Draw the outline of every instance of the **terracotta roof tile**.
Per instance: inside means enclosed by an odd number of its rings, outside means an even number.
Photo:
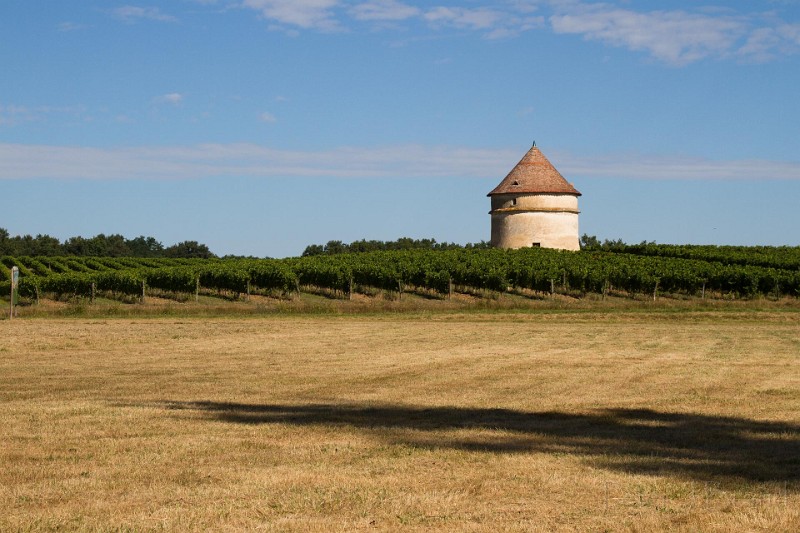
[[[568,182],[562,176],[536,146],[533,146],[497,187],[490,192],[487,196],[499,194],[530,193],[568,194],[579,196],[582,194]]]

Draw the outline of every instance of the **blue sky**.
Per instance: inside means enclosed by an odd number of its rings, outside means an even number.
[[[466,243],[489,239],[488,193],[522,157],[533,141],[581,192],[581,232],[629,242],[800,245],[800,0],[694,2],[533,0],[484,1],[318,0],[165,0],[158,2],[91,0],[7,0],[0,8],[0,225],[13,235],[45,233],[61,238],[115,233],[153,236],[166,245],[189,239],[206,243],[215,253],[281,257],[300,254],[306,245],[330,240],[393,239],[404,236]]]

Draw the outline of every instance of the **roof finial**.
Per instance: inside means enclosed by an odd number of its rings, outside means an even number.
[[[532,147],[536,147],[536,142],[534,139],[532,146]]]

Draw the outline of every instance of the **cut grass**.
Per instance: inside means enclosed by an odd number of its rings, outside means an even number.
[[[339,316],[302,315],[237,318],[82,318],[3,321],[0,326],[6,350],[0,350],[0,509],[0,530],[252,530],[348,531],[353,529],[498,531],[565,530],[794,531],[800,527],[800,314],[741,309],[737,312],[598,312],[562,313],[454,312]]]

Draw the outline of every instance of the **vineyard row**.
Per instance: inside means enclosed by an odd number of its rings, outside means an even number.
[[[243,294],[257,289],[287,294],[308,286],[347,294],[360,287],[394,291],[421,289],[446,294],[453,290],[484,290],[502,292],[516,288],[550,293],[557,287],[582,293],[605,293],[612,289],[633,294],[656,292],[695,295],[711,291],[737,297],[751,297],[759,295],[800,296],[800,270],[659,255],[641,255],[605,252],[571,252],[542,249],[502,250],[489,249],[440,251],[417,250],[376,252],[279,259],[163,259],[80,257],[1,257],[0,261],[6,268],[0,269],[0,293],[8,294],[10,287],[8,270],[13,264],[20,268],[20,296],[31,298],[46,294],[88,297],[101,290],[123,295],[141,295],[145,287],[176,293],[195,293],[201,288]]]

